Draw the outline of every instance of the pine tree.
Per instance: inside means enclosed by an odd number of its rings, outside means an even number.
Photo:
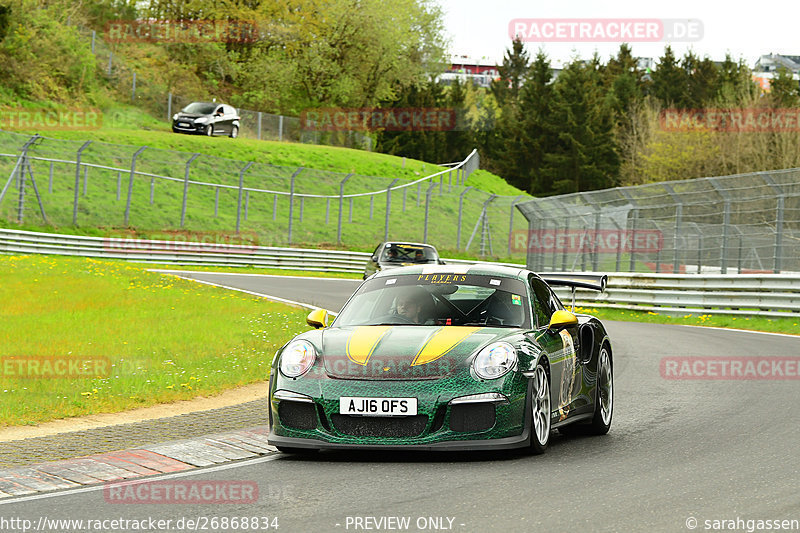
[[[685,69],[680,66],[670,46],[666,46],[664,54],[659,60],[658,66],[652,74],[652,86],[651,93],[666,107],[688,108],[690,104],[688,97],[688,77]]]
[[[776,108],[783,108],[796,107],[800,106],[800,88],[792,73],[783,66],[778,71],[778,76],[772,79],[770,83],[769,102],[771,107]]]
[[[618,179],[620,162],[614,137],[614,117],[610,99],[600,90],[599,73],[590,62],[589,66],[578,60],[573,60],[562,72],[555,84],[554,93],[554,112],[551,124],[558,125],[557,142],[553,150],[545,155],[541,173],[543,181],[542,188],[547,194],[562,194],[611,187],[615,185]]]
[[[502,65],[498,66],[499,80],[494,80],[491,84],[491,89],[498,103],[502,107],[517,101],[520,89],[522,85],[530,63],[529,53],[524,49],[524,45],[519,37],[512,41],[512,49],[507,49]]]

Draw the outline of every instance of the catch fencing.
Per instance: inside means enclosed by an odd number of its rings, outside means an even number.
[[[530,224],[527,232],[518,232],[511,238],[517,250],[527,250],[527,264],[532,270],[679,273],[775,273],[800,271],[800,168],[657,183],[527,200],[518,207]]]
[[[800,275],[796,274],[700,274],[673,274],[610,273],[605,291],[576,290],[576,304],[587,307],[628,309],[676,315],[707,314],[800,318]],[[236,267],[251,266],[267,268],[327,272],[363,273],[370,253],[360,252],[272,247],[221,243],[80,236],[0,229],[0,254],[45,254],[126,260],[139,263],[200,266]],[[556,287],[556,291],[567,306],[573,297],[568,288]],[[444,259],[449,264],[502,264],[452,259]],[[523,265],[501,263],[511,267]]]
[[[0,131],[0,220],[40,227],[110,228],[123,236],[134,230],[145,232],[246,233],[260,245],[277,246],[295,244],[371,249],[379,242],[389,239],[431,243],[443,249],[497,256],[504,255],[511,229],[523,229],[526,221],[512,207],[526,197],[496,196],[465,185],[465,181],[479,166],[479,155],[475,150],[463,161],[445,166],[434,166],[431,174],[421,176],[398,157],[385,165],[389,178],[241,161],[191,153],[90,141],[69,141]]]

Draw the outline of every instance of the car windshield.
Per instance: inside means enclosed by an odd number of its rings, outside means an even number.
[[[384,248],[379,261],[386,262],[415,263],[426,263],[435,262],[439,259],[435,250],[428,246],[397,244],[387,244]]]
[[[203,103],[199,102],[195,102],[190,104],[183,108],[182,112],[196,114],[212,114],[216,108],[216,104]]]
[[[525,284],[517,279],[498,276],[438,272],[434,274],[407,274],[371,279],[363,284],[343,309],[332,325],[338,327],[373,325],[408,325],[530,327],[530,312]]]

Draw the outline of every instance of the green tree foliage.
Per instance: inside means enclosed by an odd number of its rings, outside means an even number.
[[[491,89],[497,102],[502,106],[513,105],[518,99],[520,90],[528,71],[530,59],[528,52],[524,49],[524,45],[519,37],[512,41],[512,48],[506,50],[502,65],[498,66],[499,79],[492,82]]]
[[[619,172],[619,159],[614,133],[614,116],[611,102],[602,89],[600,81],[601,75],[594,60],[587,64],[575,58],[561,73],[554,85],[555,101],[552,124],[559,124],[555,149],[545,155],[541,172],[542,176],[541,191],[546,194],[560,194],[611,187],[617,183]]]
[[[0,64],[3,70],[1,83],[19,98],[23,99],[70,103],[74,102],[91,103],[98,87],[95,58],[91,52],[90,42],[74,27],[68,24],[69,17],[80,17],[76,7],[67,1],[41,2],[33,0],[11,0],[4,5],[5,35],[0,42]]]
[[[670,46],[667,46],[663,56],[659,59],[658,66],[652,74],[652,93],[661,103],[665,107],[687,108],[692,106],[688,93],[688,78],[687,71],[681,67]]]
[[[796,107],[800,106],[800,87],[790,71],[782,66],[778,71],[778,76],[772,79],[770,84],[769,101],[771,107],[780,108]]]

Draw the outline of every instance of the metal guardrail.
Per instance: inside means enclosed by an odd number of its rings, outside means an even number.
[[[755,315],[767,317],[800,317],[800,273],[784,274],[662,274],[610,273],[605,292],[576,289],[576,304],[585,307],[599,307],[657,312],[667,314],[694,314]],[[141,263],[184,265],[241,267],[246,266],[326,272],[361,273],[371,253],[175,241],[110,238],[43,233],[0,228],[0,254],[48,254],[124,260]],[[444,259],[450,264],[498,264],[521,267],[525,265],[453,259]],[[571,301],[571,290],[558,287],[555,292],[566,302]]]

